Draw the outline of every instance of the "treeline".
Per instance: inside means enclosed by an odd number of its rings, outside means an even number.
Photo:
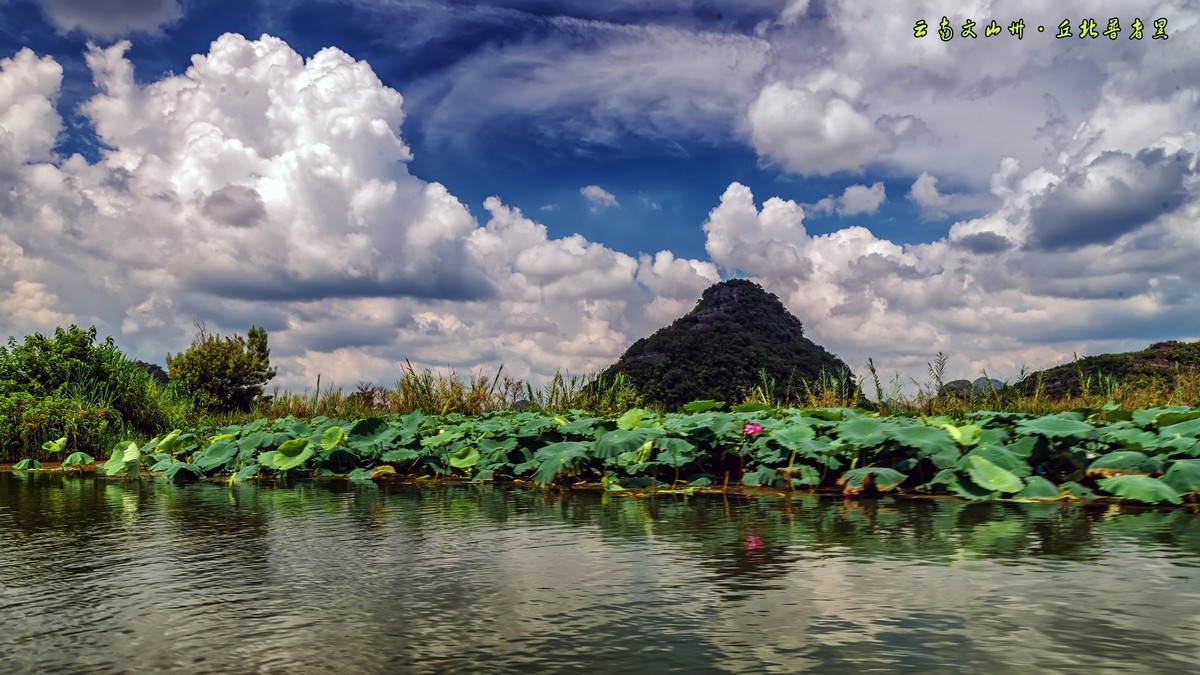
[[[7,459],[38,454],[45,444],[66,437],[67,447],[91,450],[106,449],[119,439],[157,435],[162,429],[199,423],[204,416],[250,410],[275,372],[269,363],[268,333],[263,329],[251,326],[248,336],[211,334],[198,322],[199,331],[190,346],[181,353],[167,356],[168,369],[128,357],[110,337],[98,341],[96,328],[58,327],[52,336],[36,332],[20,341],[10,336],[6,346],[0,346],[0,456]]]

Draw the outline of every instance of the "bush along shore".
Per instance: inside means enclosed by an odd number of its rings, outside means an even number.
[[[819,491],[860,498],[884,495],[950,495],[969,500],[1062,501],[1110,501],[1194,507],[1200,502],[1200,406],[1174,406],[1129,410],[1114,404],[1041,415],[1017,412],[975,411],[958,420],[948,416],[886,416],[850,407],[775,408],[751,401],[729,409],[721,402],[696,400],[674,414],[633,407],[619,415],[593,416],[579,409],[557,414],[534,411],[499,411],[475,415],[407,413],[348,419],[261,418],[213,429],[176,430],[143,443],[123,440],[98,460],[71,450],[64,438],[46,442],[45,454],[65,455],[59,469],[132,479],[155,477],[179,483],[201,480],[270,480],[323,477],[369,482],[377,480],[515,482],[551,487],[597,489],[624,495],[734,491]],[[40,470],[38,460],[26,459],[12,468],[17,471]]]

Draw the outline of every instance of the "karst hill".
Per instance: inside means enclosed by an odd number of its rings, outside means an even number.
[[[713,285],[705,290],[694,309],[652,335],[637,341],[605,372],[606,378],[623,372],[648,402],[660,403],[672,410],[696,399],[713,399],[734,403],[740,401],[745,393],[761,383],[760,369],[776,382],[776,396],[785,399],[804,394],[805,383],[812,387],[819,385],[823,374],[844,379],[851,378],[850,370],[844,362],[804,336],[802,322],[789,312],[777,296],[748,280],[734,279]]]

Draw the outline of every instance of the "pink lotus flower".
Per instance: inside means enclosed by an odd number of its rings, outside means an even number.
[[[763,431],[763,427],[759,425],[751,423],[746,423],[743,429],[744,433],[751,436],[759,434]]]

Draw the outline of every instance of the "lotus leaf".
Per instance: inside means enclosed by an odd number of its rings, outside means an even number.
[[[232,440],[223,440],[212,443],[207,448],[196,455],[193,459],[194,464],[207,472],[222,467],[228,468],[239,454],[238,444]]]
[[[980,457],[1020,478],[1031,475],[1032,470],[1028,462],[1005,448],[987,445],[982,445],[974,448],[956,464],[956,468],[960,471],[967,471],[971,469],[970,457]]]
[[[731,410],[736,413],[749,413],[765,411],[770,409],[770,407],[760,402],[750,401],[739,404],[732,407]]]
[[[919,425],[912,425],[891,429],[888,434],[890,438],[903,446],[914,449],[918,458],[929,458],[938,469],[949,468],[959,459],[959,451],[954,438],[946,429]]]
[[[651,439],[650,431],[643,429],[628,430],[622,429],[617,429],[604,434],[595,442],[593,451],[596,457],[604,460],[613,459],[624,453],[632,452],[641,448],[645,443]]]
[[[168,454],[175,454],[181,449],[182,443],[180,439],[183,433],[181,429],[174,429],[163,438],[158,444],[156,448],[158,452]]]
[[[56,440],[43,443],[42,448],[45,451],[49,453],[58,453],[65,449],[67,438],[64,436]]]
[[[1154,504],[1166,502],[1173,504],[1182,504],[1182,498],[1176,490],[1166,483],[1158,479],[1143,475],[1120,475],[1099,480],[1098,484],[1103,490],[1120,498]]]
[[[973,483],[986,490],[1007,493],[1020,492],[1025,486],[1021,479],[1013,473],[990,461],[979,454],[970,454],[966,459],[969,463],[968,474]]]
[[[772,429],[769,433],[768,437],[772,440],[788,450],[793,451],[799,450],[805,440],[816,439],[816,432],[812,427],[800,424],[788,424],[788,425]]]
[[[408,448],[399,448],[382,454],[379,461],[394,463],[412,461],[422,456],[421,452]]]
[[[581,461],[588,458],[588,444],[576,442],[560,442],[543,447],[535,452],[534,459],[538,465],[533,475],[534,482],[540,485],[547,485],[551,483],[562,474],[569,473],[575,470]]]
[[[1029,420],[1024,420],[1017,422],[1016,427],[1019,432],[1027,435],[1034,434],[1050,439],[1086,439],[1095,436],[1095,428],[1082,420],[1082,415],[1068,412],[1055,415],[1048,415]]]
[[[882,445],[888,438],[887,430],[883,421],[877,418],[867,417],[858,417],[841,423],[836,428],[837,437],[850,446],[857,448],[873,448]]]
[[[315,448],[308,439],[293,439],[280,445],[274,453],[269,463],[263,460],[263,455],[267,454],[260,455],[260,463],[269,466],[279,471],[286,471],[298,467],[314,455]]]
[[[950,492],[963,499],[975,501],[995,498],[997,493],[983,488],[972,482],[968,476],[959,473],[951,469],[946,469],[939,472],[925,487],[931,487],[941,485],[945,486]]]
[[[1097,495],[1093,490],[1074,481],[1068,481],[1063,483],[1059,487],[1061,492],[1073,499],[1088,500],[1096,499]]]
[[[659,438],[653,442],[660,450],[655,458],[658,463],[677,469],[692,463],[697,459],[696,447],[686,440],[674,438]]]
[[[983,428],[976,424],[969,424],[961,426],[957,426],[953,424],[944,424],[939,426],[946,430],[954,442],[964,447],[970,447],[979,443],[980,438]]]
[[[1152,451],[1158,446],[1159,440],[1158,434],[1134,427],[1117,427],[1113,425],[1101,432],[1099,440],[1130,450],[1145,450]]]
[[[341,442],[345,434],[345,428],[338,425],[333,425],[326,428],[321,435],[319,444],[322,449],[326,450],[330,450],[338,446]]]
[[[481,455],[478,449],[472,446],[466,446],[454,452],[449,455],[449,464],[455,468],[464,469],[475,466],[480,461]]]
[[[837,485],[843,488],[843,493],[849,495],[861,494],[868,483],[867,475],[872,475],[870,482],[878,492],[885,492],[896,488],[907,479],[906,475],[893,469],[884,467],[864,467],[845,471],[837,481]]]
[[[761,467],[754,471],[747,472],[743,475],[742,484],[748,486],[765,486],[769,487],[773,484],[778,472],[775,468],[765,467]]]
[[[1102,477],[1129,474],[1138,474],[1147,475],[1157,473],[1162,469],[1161,461],[1136,451],[1117,451],[1103,455],[1090,464],[1087,469],[1087,477]]]
[[[62,467],[75,467],[93,463],[95,459],[86,453],[81,451],[77,451],[70,454],[62,461]]]
[[[243,481],[251,477],[259,475],[261,473],[262,467],[257,464],[251,464],[241,469],[233,476],[232,480],[236,482]]]
[[[684,405],[683,410],[688,413],[701,413],[716,409],[722,408],[726,403],[722,401],[706,400],[696,400]]]
[[[26,458],[21,460],[12,467],[14,471],[25,471],[40,470],[43,468],[41,463],[37,460],[32,458]]]
[[[163,477],[170,480],[177,485],[196,481],[204,477],[205,473],[201,468],[195,465],[173,459],[173,463],[163,471]]]
[[[1174,461],[1161,480],[1181,495],[1194,494],[1200,494],[1200,458]]]
[[[1200,438],[1200,417],[1183,421],[1173,424],[1160,427],[1159,432],[1161,437],[1166,438],[1178,438],[1183,437]]]
[[[648,417],[652,417],[655,413],[639,408],[632,408],[617,418],[617,425],[618,429],[627,431],[636,428]]]
[[[1057,500],[1062,499],[1063,495],[1059,490],[1052,482],[1045,478],[1040,476],[1029,476],[1024,479],[1025,487],[1012,498],[1014,499],[1024,501]]]

